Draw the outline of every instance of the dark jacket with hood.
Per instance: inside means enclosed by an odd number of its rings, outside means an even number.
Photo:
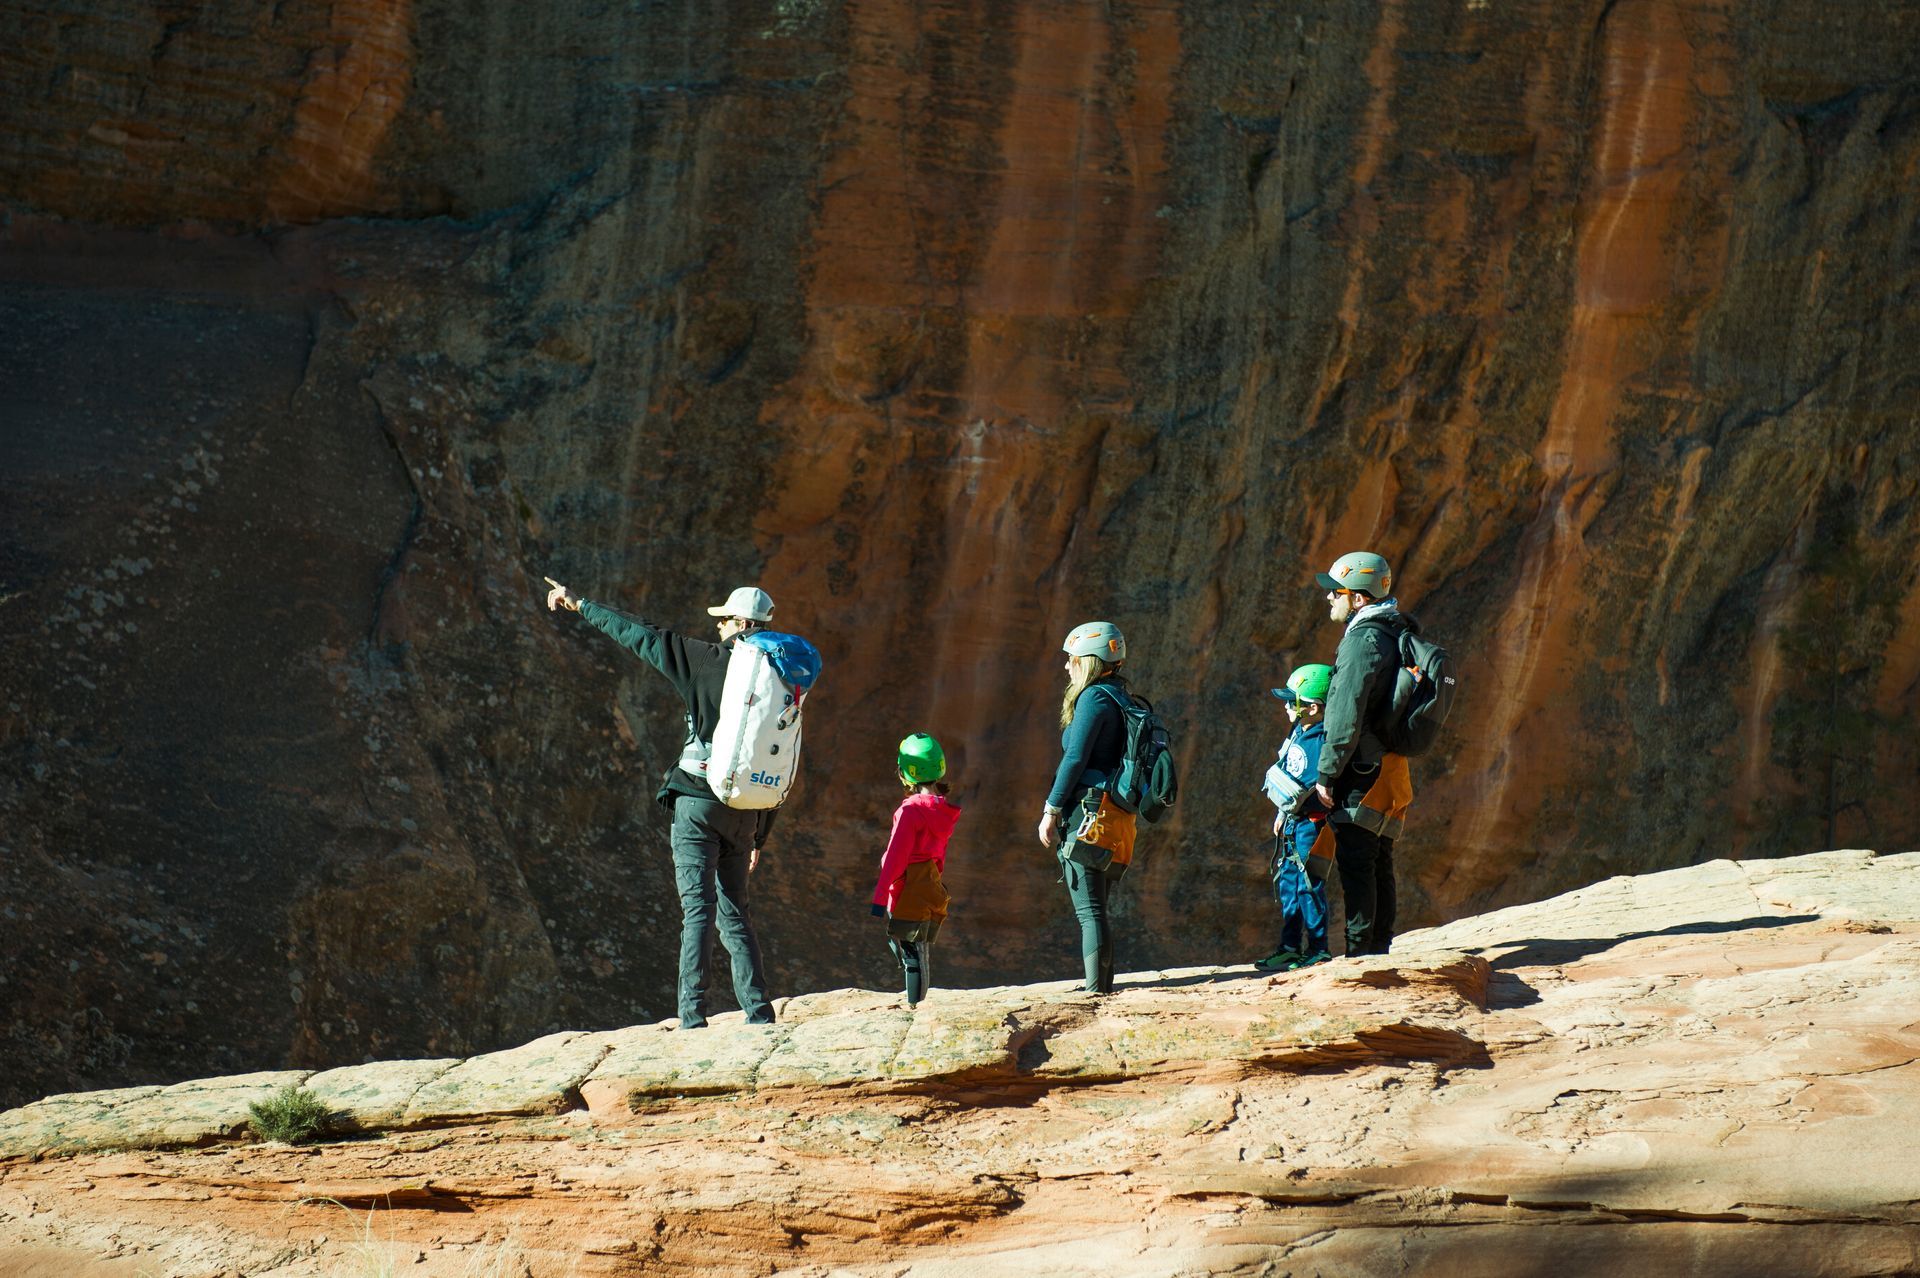
[[[711,742],[719,717],[718,703],[723,691],[733,640],[721,643],[690,638],[585,598],[579,600],[579,616],[664,674],[683,699],[694,735],[702,742]],[[671,809],[675,797],[684,796],[720,802],[704,777],[687,772],[676,762],[665,774],[655,800]],[[768,834],[776,808],[759,812],[754,845],[760,847]]]
[[[1402,628],[1418,633],[1418,623],[1393,606],[1379,608],[1351,622],[1337,649],[1323,717],[1326,733],[1316,777],[1335,797],[1334,823],[1351,821],[1392,837],[1397,833],[1412,792],[1404,758],[1389,753],[1377,730],[1388,719],[1401,666],[1398,643]]]

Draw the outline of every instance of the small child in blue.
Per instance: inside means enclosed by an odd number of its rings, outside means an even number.
[[[1265,777],[1264,791],[1278,809],[1273,827],[1277,840],[1271,877],[1281,912],[1279,950],[1254,964],[1263,971],[1291,971],[1328,961],[1328,905],[1323,883],[1333,862],[1333,835],[1326,822],[1327,810],[1313,793],[1325,731],[1321,717],[1332,673],[1326,664],[1299,666],[1287,679],[1287,686],[1271,692],[1285,704],[1294,729]]]

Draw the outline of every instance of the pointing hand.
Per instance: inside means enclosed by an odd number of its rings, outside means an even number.
[[[550,610],[564,608],[578,613],[580,600],[565,587],[550,577],[543,579],[552,587],[547,596],[547,605]]]

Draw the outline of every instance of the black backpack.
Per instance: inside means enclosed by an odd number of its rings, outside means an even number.
[[[1418,756],[1431,748],[1450,711],[1457,685],[1446,649],[1403,625],[1398,633],[1399,670],[1387,721],[1379,735],[1389,751],[1408,757]]]
[[[1105,684],[1094,686],[1111,693],[1126,722],[1126,750],[1122,762],[1106,788],[1109,797],[1123,810],[1135,813],[1148,822],[1156,822],[1176,802],[1178,783],[1169,732],[1148,701]]]

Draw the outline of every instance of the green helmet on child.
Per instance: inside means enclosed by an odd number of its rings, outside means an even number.
[[[946,763],[943,750],[938,741],[929,734],[915,733],[902,740],[898,746],[897,767],[901,777],[915,785],[940,780],[946,772]]]
[[[1272,695],[1288,703],[1302,703],[1325,704],[1333,669],[1329,665],[1315,663],[1298,667],[1289,676],[1285,688],[1271,689]]]

